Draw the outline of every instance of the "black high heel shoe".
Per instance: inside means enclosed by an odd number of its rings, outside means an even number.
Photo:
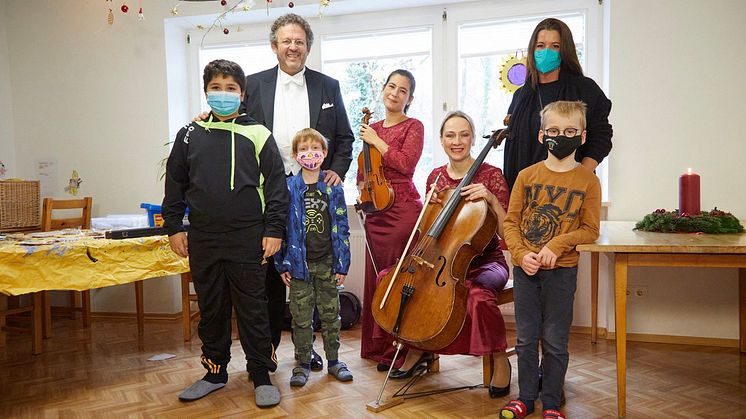
[[[488,387],[488,392],[491,398],[501,398],[507,396],[510,392],[510,388],[512,376],[512,366],[508,360],[509,372],[509,381],[506,387],[493,387],[492,382],[492,378],[494,375],[494,359],[493,364],[491,370],[492,375],[490,379],[490,383]]]
[[[377,371],[381,372],[385,372],[389,371],[390,365],[388,365],[384,363],[378,363],[377,366]],[[393,369],[392,370],[392,374],[395,373],[399,372],[399,370],[395,368]]]
[[[389,378],[394,379],[400,379],[411,378],[418,369],[424,364],[426,368],[430,368],[430,366],[435,359],[433,354],[429,352],[423,352],[420,357],[412,367],[408,370],[395,370],[390,373]]]

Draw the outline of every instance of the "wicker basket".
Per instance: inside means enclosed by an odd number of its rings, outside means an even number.
[[[38,228],[40,225],[40,186],[39,181],[0,181],[0,231],[8,231]]]

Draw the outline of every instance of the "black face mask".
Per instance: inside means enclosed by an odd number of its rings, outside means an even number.
[[[574,152],[582,143],[582,137],[580,134],[573,137],[567,137],[563,135],[559,135],[555,137],[551,137],[544,135],[543,140],[544,144],[548,151],[558,159],[562,160]]]

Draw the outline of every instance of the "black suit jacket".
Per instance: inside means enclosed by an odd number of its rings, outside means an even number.
[[[306,66],[305,77],[309,101],[310,127],[315,129],[329,140],[329,152],[322,165],[322,169],[331,169],[343,179],[349,168],[352,157],[352,144],[354,139],[342,98],[338,81],[319,72],[310,69]],[[247,76],[246,93],[244,104],[246,113],[273,132],[274,107],[275,91],[277,82],[278,66],[270,69]]]

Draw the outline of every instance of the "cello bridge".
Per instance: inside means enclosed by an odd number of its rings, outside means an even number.
[[[412,258],[414,261],[420,265],[424,265],[431,269],[435,268],[433,267],[435,266],[431,263],[418,256],[414,255],[413,254]]]

